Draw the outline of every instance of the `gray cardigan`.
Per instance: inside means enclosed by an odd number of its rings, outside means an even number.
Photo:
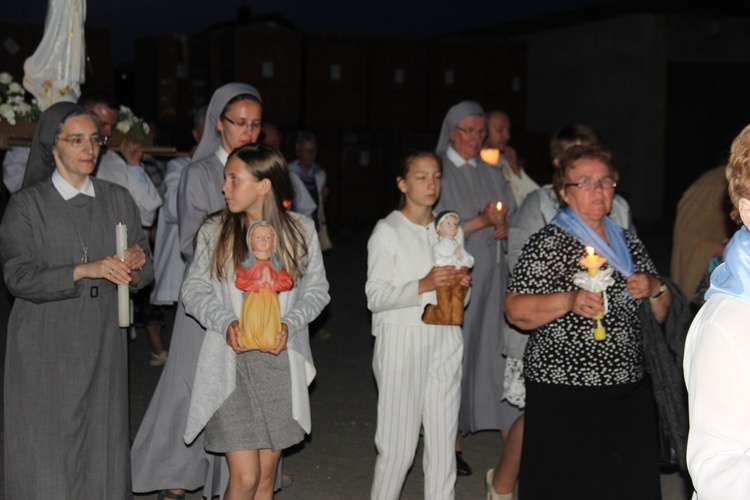
[[[233,279],[218,281],[210,278],[209,262],[218,237],[218,217],[212,217],[199,230],[194,260],[182,287],[182,299],[186,312],[196,318],[207,330],[199,357],[184,436],[185,442],[189,444],[195,439],[218,408],[234,390],[236,385],[236,353],[226,344],[225,333],[231,321],[240,319],[244,291],[237,289]],[[290,366],[293,417],[308,434],[311,429],[311,420],[308,387],[316,374],[309,343],[308,324],[317,317],[330,300],[322,255],[314,225],[311,219],[298,214],[290,213],[304,228],[308,255],[300,266],[304,274],[290,291],[279,293],[282,321],[290,328],[287,346]]]
[[[683,471],[687,471],[686,454],[688,431],[689,427],[687,395],[683,371],[683,359],[686,336],[692,319],[687,300],[675,284],[662,276],[661,279],[669,286],[673,299],[663,326],[657,323],[647,299],[642,301],[639,311],[642,333],[642,346],[644,357],[644,366],[652,380],[654,397],[658,415],[660,442],[660,457],[663,462],[670,462],[674,459]],[[670,456],[670,448],[674,453],[674,457]]]

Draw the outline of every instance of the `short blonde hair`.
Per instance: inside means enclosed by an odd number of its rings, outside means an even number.
[[[733,206],[730,215],[733,220],[738,223],[742,223],[739,213],[738,206],[740,198],[750,199],[750,125],[747,125],[734,140],[731,146],[729,159],[725,170],[725,174],[728,182],[728,189],[730,198]]]

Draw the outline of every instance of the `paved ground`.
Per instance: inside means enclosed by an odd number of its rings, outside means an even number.
[[[325,257],[333,299],[326,328],[335,333],[331,338],[312,347],[318,374],[311,391],[313,433],[302,446],[290,451],[285,459],[285,470],[294,474],[294,484],[277,495],[279,499],[344,499],[363,498],[368,495],[375,459],[374,438],[377,394],[371,368],[373,339],[370,334],[370,315],[366,308],[364,293],[367,231],[354,232],[340,232],[334,237],[335,249]],[[457,499],[482,499],[485,495],[483,473],[495,464],[502,448],[498,433],[484,432],[469,436],[464,441],[464,456],[474,468],[476,474],[467,478],[458,478],[456,492]],[[134,436],[162,370],[148,366],[148,347],[145,335],[142,331],[137,340],[130,344],[131,429]],[[421,468],[420,449],[403,491],[402,499],[423,499],[423,481]],[[689,497],[678,474],[662,475],[663,496],[664,500],[685,500]],[[3,288],[0,298],[0,329],[4,332],[7,322],[8,307],[7,295]],[[654,257],[666,253],[663,232],[656,232]],[[157,495],[138,495],[137,499],[154,500]],[[199,491],[189,495],[190,500],[202,498]],[[4,359],[4,342],[0,342],[0,353]]]

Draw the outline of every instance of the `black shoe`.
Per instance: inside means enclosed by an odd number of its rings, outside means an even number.
[[[464,477],[472,475],[472,470],[468,463],[463,460],[461,452],[456,452],[456,460],[457,476]]]

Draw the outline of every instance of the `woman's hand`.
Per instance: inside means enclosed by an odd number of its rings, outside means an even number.
[[[419,286],[418,293],[420,294],[431,291],[444,286],[448,286],[454,283],[461,273],[461,271],[452,266],[447,266],[433,267],[427,275],[419,281]]]
[[[510,225],[504,217],[499,223],[495,225],[495,228],[493,232],[493,238],[497,240],[503,239],[507,238],[509,231]]]
[[[661,282],[651,274],[640,272],[642,273],[635,273],[628,277],[626,281],[626,291],[635,299],[643,299],[652,297],[658,293],[661,286]]]
[[[142,248],[139,244],[134,244],[125,251],[123,263],[130,269],[133,270],[140,270],[146,263],[146,255]]]
[[[133,166],[139,165],[143,156],[143,150],[141,144],[126,137],[121,141],[120,148],[120,152],[128,165]]]
[[[239,321],[233,320],[229,325],[226,332],[226,341],[229,346],[233,349],[236,354],[247,352],[247,349],[241,346],[239,342],[242,336],[242,332],[239,325]]]
[[[508,208],[505,204],[499,212],[496,207],[496,203],[489,202],[479,214],[465,221],[463,225],[464,236],[467,237],[476,232],[488,227],[496,227],[500,226],[510,228],[505,219],[508,211]],[[507,236],[507,228],[504,233],[497,236],[493,235],[494,238],[501,239]]]
[[[489,202],[485,208],[481,215],[485,223],[485,227],[493,226],[497,227],[505,222],[507,214],[509,210],[507,205],[503,204],[501,209],[497,210],[497,202]]]
[[[629,294],[635,299],[652,299],[648,301],[655,318],[660,325],[665,321],[672,301],[672,294],[669,287],[665,287],[664,292],[659,295],[660,290],[662,286],[662,282],[651,274],[645,273],[636,273],[627,278],[626,283],[626,288]]]
[[[469,272],[469,268],[467,267],[462,267],[459,271],[460,283],[462,287],[467,288],[471,285],[471,275]]]
[[[485,211],[489,216],[491,220],[491,223],[495,228],[493,232],[493,238],[498,240],[506,238],[510,229],[510,225],[507,220],[507,214],[509,210],[507,205],[503,204],[501,209],[497,211],[497,204],[490,202]]]
[[[117,285],[126,284],[130,284],[131,280],[130,274],[131,270],[125,263],[121,261],[115,256],[109,256],[102,259],[83,264],[78,264],[74,269],[74,282],[84,278],[93,279],[105,279]]]
[[[288,327],[285,323],[281,323],[281,330],[277,336],[279,340],[279,344],[275,349],[267,350],[262,351],[270,354],[277,355],[286,349],[287,345],[288,337]]]
[[[575,314],[591,319],[598,314],[604,311],[604,303],[603,298],[596,293],[584,290],[578,290],[568,293],[569,310]]]
[[[518,166],[518,160],[517,153],[515,149],[511,147],[506,145],[504,149],[501,152],[505,157],[514,175],[521,177],[520,169]]]

